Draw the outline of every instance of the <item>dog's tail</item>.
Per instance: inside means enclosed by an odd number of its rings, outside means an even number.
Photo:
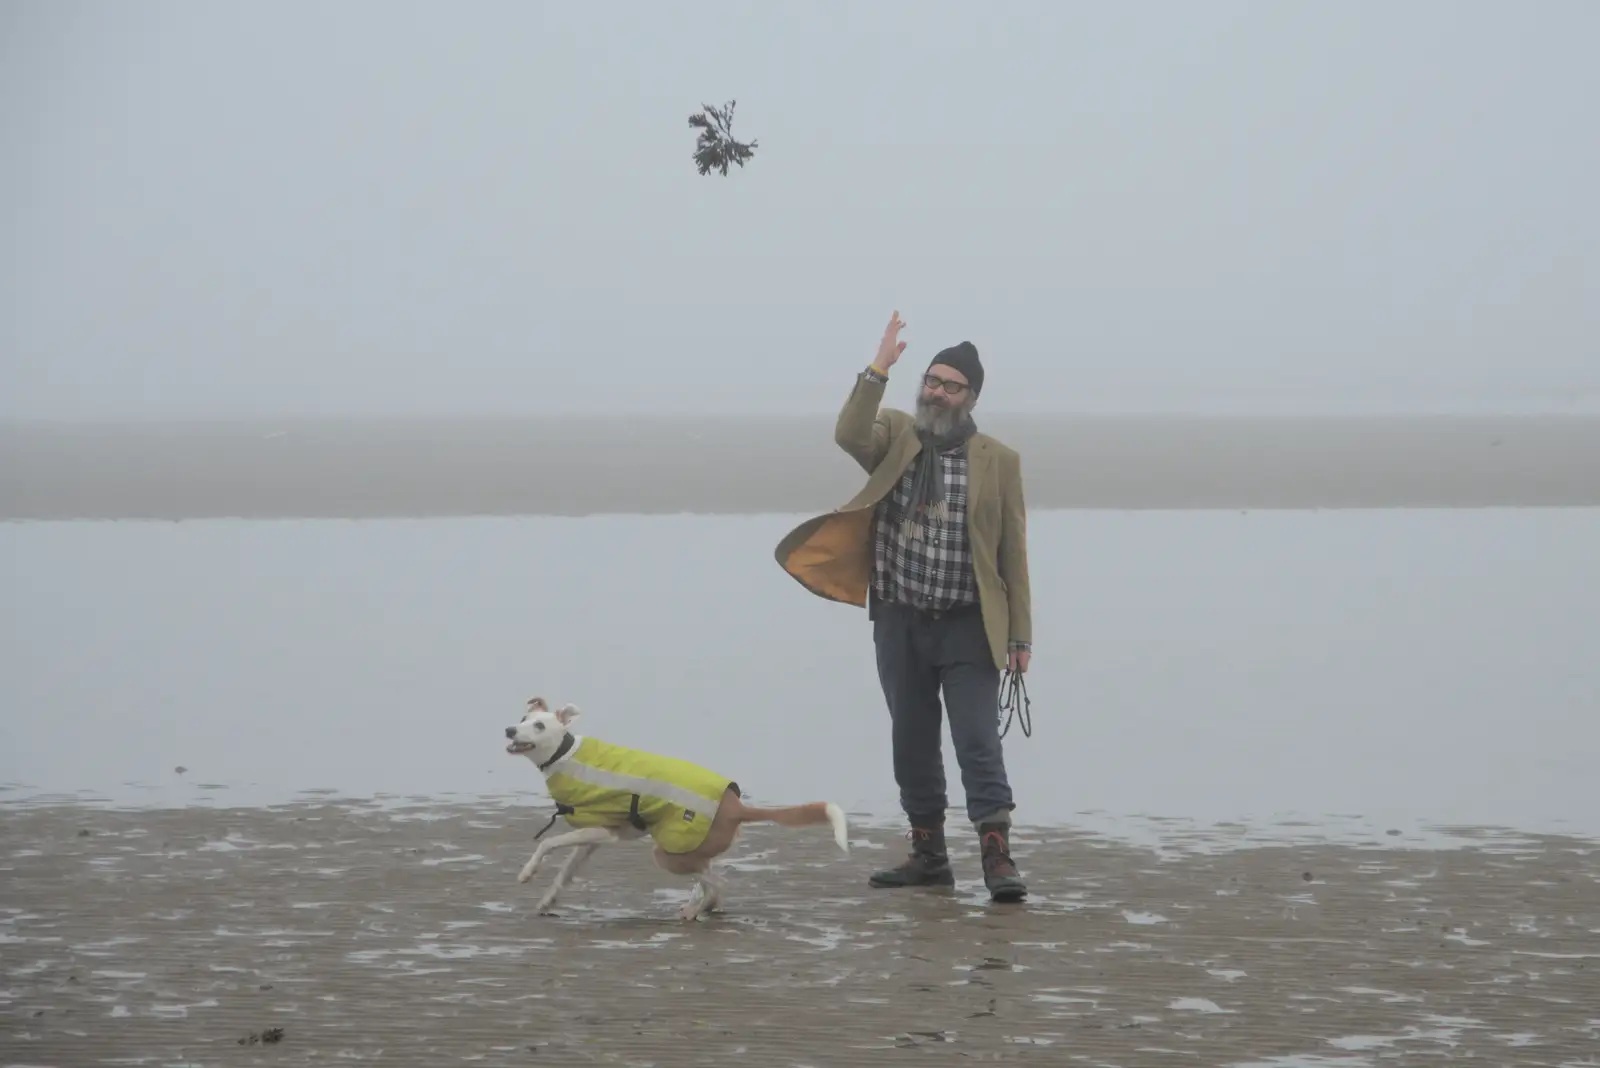
[[[825,823],[831,825],[836,843],[842,851],[848,852],[848,824],[843,810],[836,803],[819,801],[799,805],[767,808],[744,805],[739,822],[771,822],[787,827],[802,827]]]

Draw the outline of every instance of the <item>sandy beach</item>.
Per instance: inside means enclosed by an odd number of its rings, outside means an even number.
[[[1220,846],[1199,840],[1152,852],[1065,829],[1019,829],[1015,851],[1038,890],[1025,906],[992,906],[982,897],[970,831],[954,833],[961,882],[954,892],[870,892],[863,875],[904,847],[892,829],[857,825],[850,857],[822,837],[755,829],[734,850],[727,910],[688,927],[671,915],[687,888],[651,867],[644,850],[603,852],[556,917],[532,911],[544,875],[521,887],[513,879],[547,813],[537,803],[389,806],[310,800],[271,808],[119,811],[73,805],[12,808],[0,833],[3,1063],[67,1067],[106,1064],[390,1064],[869,1065],[913,1051],[917,1063],[1275,1066],[1460,1063],[1469,1056],[1494,1065],[1580,1065],[1600,1048],[1600,846],[1562,837],[1482,834],[1472,846],[1443,852],[1392,845],[1385,837],[1346,846]]]
[[[832,508],[853,494],[861,473],[832,443],[832,417],[756,419],[322,420],[149,424],[14,424],[0,428],[0,519],[374,517],[397,516],[799,512]],[[980,424],[1023,453],[1030,508],[1118,509],[1571,506],[1600,504],[1600,416],[1422,416],[1277,418],[1148,416],[1012,417],[996,414]]]

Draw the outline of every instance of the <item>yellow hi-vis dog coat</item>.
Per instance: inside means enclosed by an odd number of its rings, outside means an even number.
[[[648,832],[665,852],[673,853],[689,852],[699,846],[706,836],[727,788],[740,789],[733,781],[692,763],[586,737],[555,759],[547,775],[546,785],[561,814],[575,827],[632,825]]]

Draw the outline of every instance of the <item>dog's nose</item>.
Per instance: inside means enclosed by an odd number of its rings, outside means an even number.
[[[516,727],[507,727],[505,730],[505,736],[509,739],[514,739],[516,732]]]

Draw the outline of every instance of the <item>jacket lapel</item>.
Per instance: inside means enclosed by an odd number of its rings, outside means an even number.
[[[993,485],[993,454],[989,448],[987,439],[976,435],[972,440],[969,451],[968,478],[968,510],[969,518],[978,514],[978,504]]]

